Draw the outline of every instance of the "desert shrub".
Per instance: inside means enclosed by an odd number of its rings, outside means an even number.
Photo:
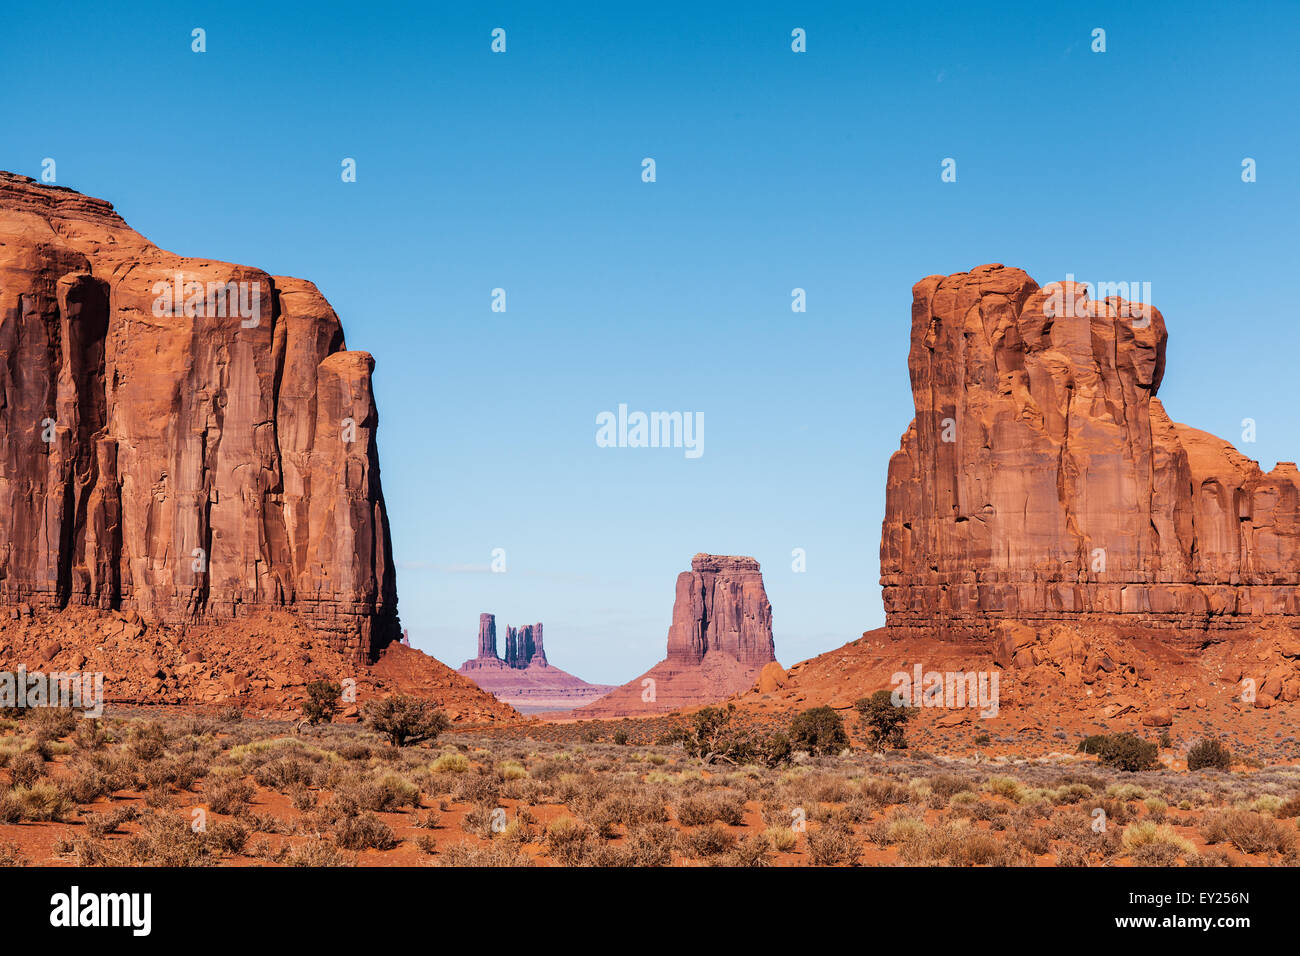
[[[419,834],[415,840],[415,844],[418,849],[427,854],[432,855],[437,852],[437,843],[434,837],[429,834]]]
[[[295,756],[285,755],[270,760],[255,768],[252,775],[258,785],[282,792],[295,785],[308,785],[313,781],[314,772],[311,764]]]
[[[1059,805],[1065,804],[1070,805],[1078,803],[1093,796],[1094,792],[1092,787],[1084,783],[1064,783],[1056,787],[1051,793],[1052,801]]]
[[[842,864],[856,864],[861,852],[861,846],[854,836],[851,828],[845,825],[828,823],[807,832],[807,844],[809,856],[812,865],[827,866]]]
[[[927,783],[935,794],[942,798],[945,804],[956,794],[973,790],[972,785],[967,779],[955,774],[941,774],[927,778]]]
[[[78,720],[72,736],[72,743],[77,749],[91,751],[99,750],[106,746],[112,740],[112,736],[106,731],[102,720],[88,718]]]
[[[527,778],[528,774],[523,764],[517,761],[504,761],[498,768],[498,773],[502,780],[508,782]]]
[[[629,737],[626,730],[620,728],[615,731],[613,738],[613,742],[619,746],[625,746],[628,742]]]
[[[341,867],[351,865],[351,859],[334,844],[321,836],[311,836],[303,843],[291,848],[284,861],[290,866],[305,867]]]
[[[774,847],[765,832],[758,832],[748,835],[740,840],[730,852],[726,854],[723,860],[724,865],[742,867],[765,867],[770,865]]]
[[[457,778],[450,795],[456,800],[484,805],[495,805],[499,800],[500,787],[496,779],[485,773],[466,773]]]
[[[1223,849],[1216,847],[1210,847],[1204,852],[1185,861],[1188,866],[1207,867],[1227,867],[1232,865],[1231,857]]]
[[[339,699],[342,692],[341,686],[337,683],[322,679],[309,682],[306,687],[307,697],[302,706],[304,716],[313,727],[321,723],[330,723],[338,710]]]
[[[731,849],[737,842],[737,837],[719,823],[711,823],[678,833],[678,845],[685,856],[692,858],[704,858],[719,855]]]
[[[468,842],[453,844],[442,850],[434,860],[434,865],[450,867],[484,867],[488,868],[509,867],[528,867],[534,865],[533,861],[519,850],[516,845],[500,841],[495,841],[485,847],[477,846]]]
[[[1091,866],[1090,856],[1084,848],[1072,843],[1065,843],[1057,852],[1056,866],[1061,867],[1086,867]]]
[[[1132,801],[1145,799],[1147,795],[1146,790],[1136,784],[1129,783],[1117,784],[1107,786],[1105,793],[1106,797],[1125,803]]]
[[[225,814],[237,814],[248,807],[254,793],[254,786],[244,779],[242,772],[234,769],[223,768],[215,771],[203,782],[203,794],[213,812]]]
[[[250,835],[250,829],[243,822],[237,821],[219,821],[211,826],[208,830],[208,837],[216,851],[232,855],[238,854],[244,849]]]
[[[653,866],[658,867],[670,865],[672,848],[674,841],[674,832],[672,828],[662,823],[651,823],[637,828],[630,833],[624,843],[624,865],[642,867]]]
[[[176,867],[217,865],[220,853],[206,831],[194,831],[186,819],[172,813],[150,813],[140,817],[140,831],[123,840],[97,847],[98,865],[142,865]]]
[[[315,794],[307,786],[296,784],[289,787],[286,791],[286,795],[295,809],[301,812],[309,811],[316,805]]]
[[[125,804],[113,808],[107,812],[86,817],[85,826],[86,832],[89,837],[96,840],[102,839],[108,835],[117,832],[123,823],[130,822],[139,817],[139,810],[135,805]]]
[[[1035,856],[1040,856],[1050,851],[1050,840],[1046,831],[1038,827],[1032,826],[1026,826],[1015,831],[1015,839],[1027,851]]]
[[[863,798],[876,807],[882,808],[906,802],[909,794],[907,787],[895,780],[887,778],[864,778],[860,784],[860,791]]]
[[[1177,846],[1167,843],[1158,842],[1145,844],[1138,847],[1131,852],[1132,863],[1139,866],[1162,866],[1167,867],[1176,865],[1180,857],[1184,855]],[[1194,849],[1185,855],[1189,858],[1195,857]]]
[[[1113,735],[1093,735],[1086,738],[1079,744],[1078,751],[1084,753],[1096,754],[1102,763],[1123,771],[1132,772],[1151,769],[1158,765],[1158,746],[1154,743],[1148,742],[1130,733]]]
[[[552,820],[546,831],[545,846],[548,853],[560,864],[568,866],[580,865],[584,859],[594,848],[595,835],[588,827],[568,816],[561,816]]]
[[[449,726],[449,720],[431,701],[409,695],[396,694],[377,700],[368,701],[362,708],[363,719],[370,729],[387,737],[393,746],[401,747],[408,744],[434,739]]]
[[[127,750],[136,761],[143,762],[158,759],[164,755],[167,742],[166,729],[159,723],[142,722],[133,724],[128,733]]]
[[[1125,849],[1135,854],[1135,862],[1139,861],[1136,852],[1153,846],[1169,848],[1175,856],[1191,856],[1196,853],[1194,844],[1177,834],[1171,827],[1145,820],[1130,825],[1124,830],[1122,840]],[[1142,856],[1149,861],[1149,865],[1168,865],[1164,860],[1167,850],[1148,850]]]
[[[1003,856],[1003,847],[999,840],[988,832],[972,828],[958,839],[949,853],[949,860],[955,864],[967,866],[992,865],[1000,861]]]
[[[78,721],[77,712],[71,708],[51,707],[33,707],[27,723],[27,729],[37,741],[58,740],[75,732]]]
[[[686,797],[679,801],[677,808],[678,819],[685,827],[711,823],[717,821],[730,825],[739,825],[743,824],[744,808],[744,798],[737,794],[718,793]]]
[[[797,841],[797,834],[791,826],[770,826],[764,832],[774,849],[780,852],[787,852],[791,850]]]
[[[372,848],[382,850],[390,849],[396,846],[398,841],[393,830],[385,823],[371,812],[345,816],[336,824],[333,830],[336,844],[342,849],[357,850]]]
[[[1249,810],[1226,810],[1207,814],[1200,827],[1203,838],[1210,844],[1228,842],[1244,853],[1286,853],[1296,846],[1297,832],[1295,828],[1272,817]]]
[[[1190,748],[1187,757],[1187,767],[1189,771],[1204,769],[1229,770],[1231,763],[1231,753],[1218,738],[1205,738],[1200,740]]]
[[[405,806],[418,807],[420,802],[420,789],[398,773],[389,772],[382,775],[374,785],[377,791],[377,806],[370,808],[376,810],[394,810]]]
[[[0,792],[0,823],[16,823],[22,819],[22,808],[11,788]]]
[[[877,752],[888,748],[904,749],[907,745],[904,733],[905,724],[917,715],[917,708],[893,704],[891,691],[882,688],[868,697],[859,699],[854,705],[868,746]]]
[[[21,753],[14,757],[10,766],[12,784],[16,787],[29,787],[45,775],[45,761],[39,753],[30,751]]]
[[[995,775],[986,780],[985,787],[992,793],[1018,801],[1020,795],[1025,789],[1023,784],[1011,777]]]
[[[469,770],[469,759],[462,754],[458,753],[446,753],[439,756],[429,767],[434,773],[463,773]]]
[[[113,778],[97,764],[83,760],[77,760],[69,765],[63,777],[63,783],[71,799],[78,803],[89,803],[115,789]]]
[[[812,754],[838,754],[849,746],[849,740],[841,716],[828,705],[805,710],[794,717],[789,728],[789,739],[792,749],[807,751]]]
[[[1281,819],[1300,817],[1300,793],[1285,800],[1276,812],[1276,816]]]
[[[16,787],[10,792],[18,807],[19,819],[30,821],[62,821],[74,806],[66,792],[55,784],[47,782],[38,782],[28,786]]]

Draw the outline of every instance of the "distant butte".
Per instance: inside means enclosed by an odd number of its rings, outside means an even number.
[[[640,716],[711,704],[751,687],[765,667],[775,661],[771,605],[766,594],[759,563],[751,557],[699,554],[694,555],[691,570],[678,574],[672,620],[668,635],[667,657],[648,672],[593,703],[574,711],[571,716],[584,719]]]
[[[548,664],[543,643],[543,623],[507,628],[506,659],[498,657],[495,615],[486,612],[480,615],[477,657],[466,661],[457,672],[476,683],[479,687],[524,713],[565,711],[596,699],[613,689],[608,685],[590,684],[563,670]]]

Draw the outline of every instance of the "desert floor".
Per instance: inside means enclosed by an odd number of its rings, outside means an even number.
[[[918,744],[879,755],[859,746],[829,757],[801,754],[782,767],[707,765],[670,741],[673,719],[452,730],[429,742],[398,749],[357,724],[304,726],[225,715],[111,713],[98,721],[56,711],[35,711],[0,721],[0,861],[22,865],[427,865],[698,866],[919,865],[1114,866],[1137,865],[1295,865],[1300,863],[1300,766],[1235,765],[1230,771],[1189,770],[1168,752],[1162,769],[1130,773],[1106,767],[1062,741],[1060,751],[1035,757],[969,752],[947,758]]]

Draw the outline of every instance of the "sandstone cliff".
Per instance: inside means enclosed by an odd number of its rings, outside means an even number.
[[[1242,625],[1268,615],[1300,615],[1300,474],[1291,462],[1266,473],[1226,442],[1171,420],[1156,397],[1165,369],[1166,326],[1161,313],[1114,297],[1092,302],[1083,287],[1061,282],[1042,289],[1021,270],[987,264],[960,275],[927,277],[914,286],[909,367],[916,414],[889,466],[880,571],[888,625],[988,632],[988,617],[1035,621],[1091,616],[1184,629]]]
[[[255,610],[288,608],[357,657],[371,657],[400,635],[388,524],[380,483],[371,355],[347,350],[339,319],[312,283],[233,264],[177,256],[159,249],[126,225],[108,202],[0,172],[0,601],[54,609],[74,605],[137,611],[144,620],[174,623],[225,621]]]

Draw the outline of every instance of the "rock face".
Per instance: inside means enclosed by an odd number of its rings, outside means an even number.
[[[700,553],[693,558],[691,571],[681,573],[677,580],[672,623],[669,630],[667,660],[676,663],[699,664],[710,651],[725,654],[744,664],[764,664],[774,659],[771,607],[765,592],[759,563],[751,557],[718,556]]]
[[[765,592],[759,563],[751,557],[724,556],[699,553],[692,558],[692,569],[678,575],[666,659],[645,674],[574,713],[584,718],[635,716],[711,704],[751,687],[766,664],[775,661],[771,606]]]
[[[926,277],[914,287],[909,367],[916,414],[889,466],[881,549],[881,576],[888,626],[987,630],[989,616],[1039,622],[1089,616],[1184,629],[1244,625],[1267,615],[1300,615],[1300,471],[1289,461],[1266,473],[1222,439],[1171,421],[1156,395],[1165,371],[1166,326],[1160,313],[1109,295],[1098,302],[1080,285],[1058,282],[1042,289],[1019,269],[990,264],[959,275]]]
[[[389,531],[380,482],[371,355],[346,349],[340,321],[313,284],[248,267],[167,254],[128,227],[107,202],[0,172],[0,602],[59,608],[76,605],[137,611],[146,621],[177,623],[224,621],[258,609],[290,608],[356,657],[371,658],[400,635]]]
[[[485,613],[480,615],[479,628],[477,660],[483,660],[488,659],[497,660],[495,618],[493,614]]]
[[[458,669],[458,673],[471,679],[482,689],[525,712],[562,711],[596,699],[611,690],[611,686],[590,684],[563,670],[548,664],[543,646],[543,627],[541,623],[507,628],[506,657],[503,661],[497,654],[494,614],[482,613],[480,617],[477,657],[467,661]]]

